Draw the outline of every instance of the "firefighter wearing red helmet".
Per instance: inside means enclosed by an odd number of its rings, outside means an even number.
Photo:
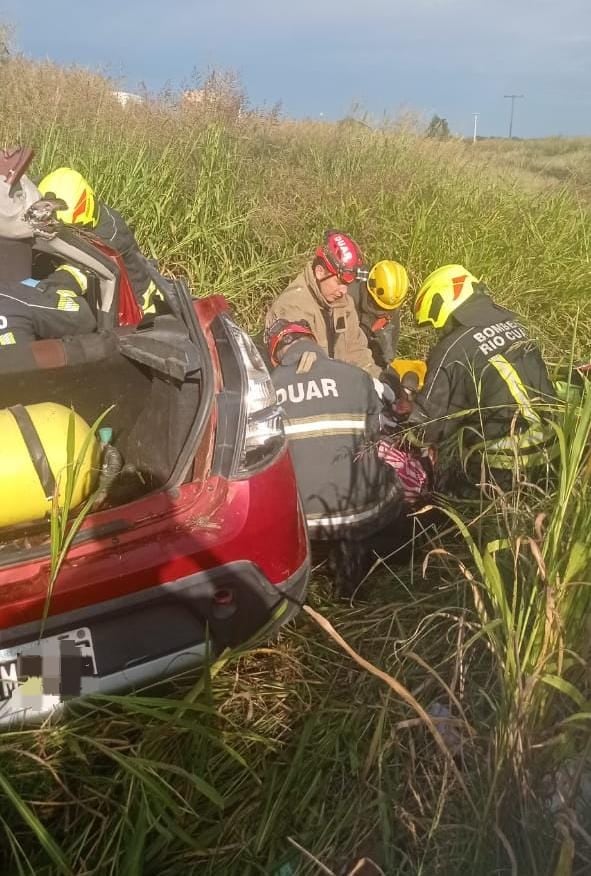
[[[293,322],[304,320],[309,323],[319,346],[333,359],[338,359],[360,367],[375,377],[379,377],[382,370],[374,361],[365,335],[361,328],[354,303],[347,291],[350,284],[357,279],[358,271],[363,265],[363,257],[357,244],[349,235],[337,230],[325,232],[323,244],[316,249],[314,256],[306,265],[304,269],[276,300],[270,306],[266,318],[266,329],[278,320]]]

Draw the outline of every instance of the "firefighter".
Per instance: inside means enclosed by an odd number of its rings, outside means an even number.
[[[116,210],[97,199],[91,186],[79,172],[71,168],[63,167],[55,170],[42,179],[38,186],[43,198],[60,198],[66,203],[67,208],[56,213],[58,219],[66,224],[76,225],[86,229],[122,257],[136,300],[144,313],[155,313],[159,293],[148,272],[146,259],[141,252],[134,235],[123,218]]]
[[[461,265],[444,265],[430,274],[416,296],[413,313],[419,326],[432,326],[439,332],[439,340],[429,354],[424,388],[416,395],[409,423],[423,426],[426,443],[448,448],[452,458],[448,472],[450,487],[458,486],[457,475],[461,471],[469,484],[482,484],[490,478],[505,489],[510,488],[516,469],[531,476],[545,466],[555,451],[552,429],[548,421],[549,407],[555,395],[540,351],[514,313],[494,303],[486,286]]]
[[[375,443],[379,436],[381,404],[370,376],[360,368],[338,360],[331,360],[317,341],[308,322],[304,320],[293,322],[281,319],[271,325],[266,333],[269,355],[275,367],[272,374],[278,402],[283,409],[286,432],[311,539],[329,544],[332,567],[338,588],[349,593],[355,590],[375,559],[374,552],[390,553],[395,550],[397,537],[402,531],[402,490],[394,471],[378,459]]]
[[[17,344],[47,338],[60,338],[65,336],[90,333],[96,329],[96,320],[86,301],[74,291],[62,287],[57,281],[54,288],[41,289],[21,282],[0,279],[0,348],[7,348]]]
[[[58,338],[63,336],[92,332],[96,327],[96,321],[89,306],[82,296],[80,286],[81,278],[73,276],[77,269],[65,265],[40,284],[31,279],[33,250],[33,230],[27,219],[29,212],[38,201],[40,193],[24,173],[32,157],[32,150],[21,147],[0,151],[0,348],[7,348],[25,342],[46,338]]]
[[[330,359],[337,359],[360,367],[376,378],[382,374],[382,368],[375,364],[365,334],[361,329],[355,305],[348,292],[348,288],[357,278],[357,272],[363,265],[363,259],[358,245],[352,238],[340,231],[332,230],[325,233],[323,244],[318,246],[312,259],[308,261],[303,271],[270,306],[266,318],[265,326],[267,330],[279,319],[291,322],[303,319],[309,323],[317,343]]]
[[[400,263],[390,260],[383,260],[376,263],[369,272],[365,282],[363,276],[349,287],[349,293],[353,300],[358,314],[361,327],[367,338],[374,359],[382,368],[386,368],[395,357],[400,333],[400,307],[407,294],[409,282],[406,270]]]

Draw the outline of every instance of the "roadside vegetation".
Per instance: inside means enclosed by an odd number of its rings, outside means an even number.
[[[591,394],[584,393],[581,403],[564,407],[556,419],[562,459],[555,486],[545,493],[528,490],[450,509],[444,531],[405,568],[380,563],[353,605],[336,596],[319,569],[310,587],[309,604],[322,613],[356,653],[400,682],[436,721],[439,737],[407,702],[352,657],[305,613],[277,641],[225,656],[200,676],[190,675],[150,697],[110,697],[79,705],[66,722],[0,733],[2,872],[20,874],[208,874],[288,876],[295,874],[517,874],[557,876],[588,872],[591,865],[591,764],[588,650],[590,583],[591,465],[586,441],[591,421]],[[269,299],[290,280],[325,227],[343,227],[361,242],[369,259],[396,258],[407,266],[414,292],[425,275],[441,264],[458,261],[487,280],[499,302],[519,310],[555,365],[591,359],[589,296],[591,285],[591,216],[587,204],[591,142],[477,143],[433,140],[395,122],[376,131],[363,125],[287,121],[275,113],[250,112],[240,94],[240,115],[214,100],[206,106],[180,106],[169,96],[121,108],[102,77],[13,58],[0,63],[0,131],[3,144],[23,142],[36,148],[35,174],[72,164],[135,226],[139,241],[166,271],[188,275],[195,295],[221,292],[232,302],[238,321],[255,331]],[[433,339],[413,326],[408,309],[403,316],[402,355],[425,351]]]

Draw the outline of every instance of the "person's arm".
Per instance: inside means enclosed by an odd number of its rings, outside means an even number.
[[[296,314],[294,308],[291,306],[289,301],[282,296],[279,296],[276,300],[272,302],[267,311],[265,318],[265,328],[267,329],[271,327],[276,320],[283,319],[293,321],[299,318]]]
[[[36,286],[37,290],[44,293],[55,292],[59,290],[72,292],[76,295],[83,295],[87,292],[88,284],[88,277],[81,269],[75,266],[65,263],[60,265],[46,278],[40,281]]]
[[[122,216],[118,211],[101,201],[99,209],[99,221],[95,230],[97,235],[108,245],[123,256],[130,252],[136,251],[140,252],[139,246],[132,231]]]
[[[382,368],[375,363],[368,345],[367,337],[361,328],[356,310],[352,307],[347,316],[346,346],[347,356],[347,361],[361,368],[373,377],[379,377],[382,372]]]
[[[317,334],[317,318],[321,319],[320,309],[310,305],[310,297],[303,288],[288,287],[270,304],[265,317],[265,329],[270,328],[276,320],[283,319],[291,322],[304,319],[308,322],[315,333],[318,343],[322,340]]]
[[[392,314],[390,321],[390,335],[393,354],[392,358],[396,357],[401,330],[401,323],[400,310],[396,309]]]
[[[383,408],[383,403],[378,394],[374,385],[374,379],[365,373],[366,401],[367,414],[366,425],[367,438],[371,441],[375,441],[379,436],[381,428],[381,420],[380,415]]]
[[[29,307],[34,333],[39,338],[56,338],[72,335],[92,333],[96,328],[96,320],[89,306],[84,298],[69,289],[59,288],[40,291],[30,288],[24,302]]]
[[[449,430],[446,418],[450,411],[452,369],[454,364],[446,363],[447,351],[440,355],[436,347],[427,360],[427,371],[424,385],[421,391],[415,395],[413,408],[408,419],[408,424],[423,427],[424,431],[425,442],[429,444],[438,444]]]

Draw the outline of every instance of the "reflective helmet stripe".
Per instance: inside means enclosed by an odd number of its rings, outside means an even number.
[[[75,223],[78,218],[83,215],[86,210],[87,204],[87,194],[85,190],[80,197],[73,211],[72,218],[72,222]]]

